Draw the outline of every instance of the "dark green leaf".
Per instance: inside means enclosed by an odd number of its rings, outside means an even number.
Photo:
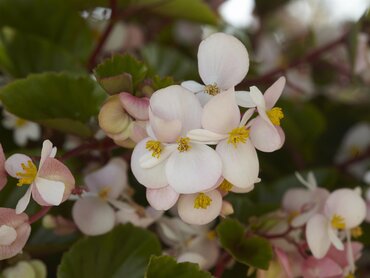
[[[74,245],[69,251],[64,254],[61,264],[58,270],[58,278],[118,278],[122,277],[129,278],[140,278],[144,277],[145,269],[149,261],[151,255],[159,255],[161,252],[160,244],[154,234],[144,229],[136,227],[130,224],[117,226],[114,230],[102,236],[90,237],[81,240]]]
[[[226,249],[235,259],[241,263],[254,267],[263,269],[267,269],[271,260],[273,255],[272,248],[269,242],[265,239],[257,236],[253,236],[248,238],[245,235],[245,230],[242,224],[236,220],[230,219],[226,219],[220,223],[217,228],[217,232],[221,242],[222,247]]]
[[[151,258],[145,274],[145,278],[166,278],[171,277],[182,278],[186,278],[190,277],[195,278],[210,278],[212,277],[210,273],[203,271],[199,269],[199,265],[192,263],[185,262],[183,263],[177,263],[172,257],[168,256],[152,256]]]

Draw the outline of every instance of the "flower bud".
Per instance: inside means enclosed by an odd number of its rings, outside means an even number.
[[[234,211],[233,207],[231,203],[227,201],[223,201],[222,204],[221,212],[220,215],[224,217],[225,217],[234,213]]]

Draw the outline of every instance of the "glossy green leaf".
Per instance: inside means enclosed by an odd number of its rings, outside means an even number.
[[[273,254],[271,244],[265,239],[257,236],[247,237],[245,235],[245,229],[241,223],[236,220],[230,219],[225,219],[219,224],[217,228],[217,232],[221,242],[222,247],[226,249],[238,262],[254,267],[262,269],[267,269],[272,258]]]
[[[175,259],[169,256],[152,256],[151,258],[144,277],[147,278],[166,278],[171,277],[182,278],[186,278],[190,277],[195,278],[210,278],[212,277],[210,273],[200,270],[199,265],[197,264],[187,262],[181,263],[176,263]]]
[[[62,261],[58,269],[58,278],[92,278],[96,277],[113,278],[118,278],[122,277],[129,278],[140,278],[144,277],[145,270],[151,255],[159,255],[161,252],[160,244],[154,234],[144,229],[136,227],[130,224],[118,226],[113,230],[104,235],[93,237],[88,237],[79,241],[67,252],[63,256]]]
[[[77,77],[64,73],[59,74],[51,73],[30,75],[28,78],[15,81],[4,87],[0,92],[0,99],[8,111],[22,118],[41,123],[47,126],[81,135],[86,136],[89,130],[88,124],[92,118],[98,114],[100,106],[106,97],[104,91],[89,76],[81,76]]]

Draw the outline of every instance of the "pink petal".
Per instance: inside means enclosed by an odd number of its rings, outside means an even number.
[[[308,257],[303,264],[303,277],[306,278],[328,278],[338,276],[342,274],[343,272],[342,268],[334,261],[329,258],[317,259],[313,257]]]
[[[207,145],[195,144],[191,144],[191,148],[189,151],[181,152],[176,151],[168,158],[165,169],[168,183],[176,192],[184,194],[189,194],[202,191],[206,191],[212,188],[218,181],[221,175],[222,169],[222,163],[220,158],[214,150]]]
[[[223,140],[217,145],[216,150],[220,156],[222,161],[223,167],[223,177],[231,183],[237,187],[242,188],[249,188],[253,186],[257,182],[258,178],[259,170],[259,163],[256,151],[249,139],[244,143],[237,143],[236,147],[232,144],[228,144],[227,140]]]
[[[20,172],[24,172],[23,171],[21,164],[24,163],[26,166],[28,163],[28,161],[32,161],[33,160],[29,157],[23,154],[12,154],[5,162],[5,169],[7,173],[11,176],[15,178],[19,178],[18,177],[16,174],[16,173]]]
[[[21,252],[27,241],[29,237],[31,231],[31,227],[28,223],[28,217],[25,213],[20,214],[16,214],[16,213],[13,209],[5,208],[0,208],[0,224],[5,225],[15,228],[17,233],[17,237],[15,241],[10,245],[4,246],[5,245],[0,246],[0,260],[8,259],[16,255]]]
[[[200,225],[208,224],[218,216],[219,216],[221,211],[222,205],[222,196],[217,190],[213,190],[206,193],[205,194],[212,199],[211,203],[206,209],[200,208],[194,208],[194,202],[198,195],[199,194],[193,194],[181,195],[178,201],[178,212],[181,219],[185,222],[189,224]]]
[[[260,117],[257,117],[251,121],[250,134],[250,138],[255,148],[261,151],[266,152],[272,152],[278,150],[282,145],[283,139],[278,131],[275,126],[269,124]]]
[[[149,115],[148,111],[149,105],[149,99],[147,98],[140,98],[124,92],[125,93],[120,93],[119,96],[121,103],[125,111],[136,120],[142,120],[144,121],[149,119]]]
[[[146,121],[136,121],[132,122],[132,131],[130,137],[133,141],[137,143],[149,136],[148,135],[146,131],[146,126],[148,122]]]
[[[277,258],[279,262],[283,268],[286,275],[286,278],[293,278],[292,267],[289,261],[289,257],[288,256],[284,251],[279,248],[275,248],[274,250]]]
[[[72,213],[73,219],[78,228],[86,235],[100,235],[109,232],[114,227],[115,223],[115,213],[113,209],[107,203],[96,197],[84,197],[76,201],[72,209]]]
[[[330,245],[330,239],[328,233],[328,227],[329,223],[327,219],[322,215],[316,214],[307,222],[306,231],[306,239],[309,247],[312,253],[315,258],[320,259],[324,257],[327,253],[329,249]]]
[[[148,137],[142,141],[137,144],[132,154],[131,161],[131,169],[136,179],[147,188],[157,189],[168,185],[167,179],[165,173],[165,163],[163,162],[159,164],[154,167],[147,169],[142,168],[140,165],[140,161],[141,157],[147,153],[146,146],[146,142],[153,139]]]
[[[244,45],[239,40],[232,36],[222,33],[214,33],[200,43],[198,51],[198,66],[199,74],[205,85],[207,85],[216,83],[221,90],[227,90],[241,82],[247,74],[249,67],[249,60],[248,53]]]
[[[228,90],[230,91],[223,92],[215,96],[204,106],[202,118],[202,124],[203,128],[219,134],[226,134],[234,128],[238,127],[240,120],[240,112],[235,99],[235,94],[233,90]]]
[[[346,243],[344,250],[339,250],[333,246],[330,248],[328,252],[326,257],[330,258],[336,262],[343,268],[347,267],[349,264],[347,256],[348,249],[348,245]],[[363,244],[362,244],[358,242],[353,242],[352,241],[351,246],[355,260],[360,258],[361,252],[363,248]]]
[[[170,186],[168,186],[158,189],[147,189],[146,192],[146,197],[150,205],[157,210],[167,210],[171,208],[177,201],[179,197],[179,194],[173,190]]]
[[[284,76],[282,76],[276,81],[265,91],[264,96],[265,101],[266,105],[266,109],[268,110],[273,108],[280,97],[282,93],[285,86],[286,80]]]
[[[0,143],[0,192],[6,184],[7,182],[7,175],[5,169],[5,157],[2,146]]]

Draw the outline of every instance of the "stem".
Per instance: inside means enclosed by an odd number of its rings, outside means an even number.
[[[40,219],[48,213],[51,208],[51,206],[43,206],[38,212],[30,217],[28,222],[30,223],[28,224],[32,224]]]
[[[231,255],[226,252],[224,252],[221,256],[215,267],[214,276],[216,278],[221,278],[225,269],[227,263],[232,259]]]
[[[347,160],[339,163],[335,166],[340,170],[345,170],[351,165],[357,162],[359,162],[365,159],[370,157],[370,147],[367,149],[362,153],[361,154]]]

